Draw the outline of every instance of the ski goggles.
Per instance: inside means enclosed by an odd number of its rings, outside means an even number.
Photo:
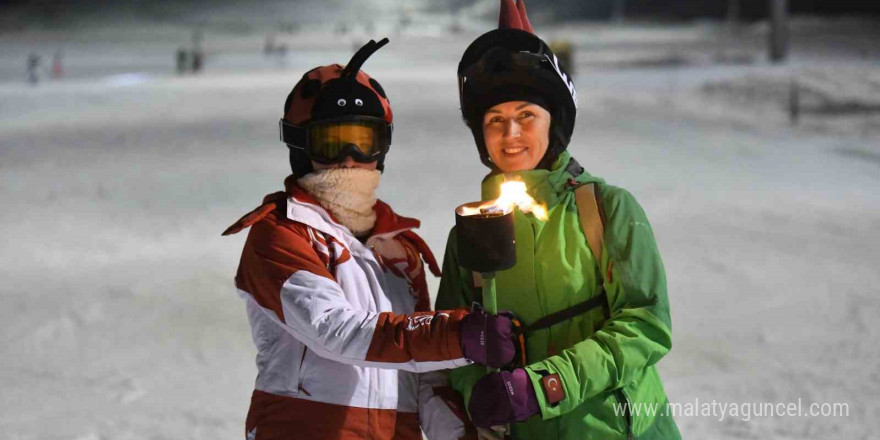
[[[347,116],[330,120],[316,121],[299,127],[280,119],[279,126],[281,140],[292,148],[303,150],[309,159],[320,163],[329,164],[342,162],[346,157],[350,157],[357,162],[368,163],[382,159],[389,149],[391,142],[392,125],[377,117],[361,116]]]
[[[462,108],[470,108],[464,101],[466,84],[473,88],[487,90],[506,82],[518,85],[530,84],[534,87],[541,88],[542,84],[554,70],[554,66],[548,55],[528,52],[512,52],[503,48],[492,48],[468,67],[461,70],[458,76],[458,85]],[[549,82],[553,82],[554,78],[549,78]],[[556,77],[556,72],[551,74]]]
[[[523,51],[519,52],[512,52],[504,48],[493,48],[485,53],[475,62],[462,71],[460,77],[463,78],[479,78],[490,77],[499,73],[520,70],[553,68],[551,60],[544,54]]]

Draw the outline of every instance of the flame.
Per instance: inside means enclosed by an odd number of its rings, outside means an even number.
[[[521,181],[506,181],[501,186],[501,194],[498,199],[491,200],[477,206],[461,206],[459,210],[459,214],[465,216],[496,213],[505,214],[517,207],[524,213],[531,213],[537,218],[541,220],[547,220],[548,218],[546,207],[537,203],[527,192],[526,184]]]
[[[541,220],[548,220],[546,208],[542,205],[538,204],[527,192],[525,183],[521,181],[506,181],[501,186],[501,196],[496,200],[496,204],[502,206],[508,206],[510,210],[515,206],[525,213],[531,213],[537,218]]]

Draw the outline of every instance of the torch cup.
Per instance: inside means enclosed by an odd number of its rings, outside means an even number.
[[[516,256],[513,209],[502,210],[497,208],[488,209],[482,208],[483,202],[470,202],[456,208],[456,227],[459,262],[462,267],[480,273],[483,279],[482,294],[482,305],[488,313],[497,314],[497,301],[494,276],[496,271],[509,269],[516,264]]]

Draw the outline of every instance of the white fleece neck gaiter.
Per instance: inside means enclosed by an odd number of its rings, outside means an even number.
[[[376,220],[376,215],[373,209],[377,199],[375,194],[381,175],[380,171],[360,168],[331,168],[311,172],[296,180],[298,185],[316,198],[323,207],[332,213],[334,217],[357,237],[363,237],[372,230]]]

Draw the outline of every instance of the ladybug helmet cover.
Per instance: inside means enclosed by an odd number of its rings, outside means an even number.
[[[357,162],[377,162],[377,169],[381,171],[384,167],[384,158],[390,147],[393,127],[393,115],[388,98],[380,83],[359,69],[369,57],[389,41],[385,38],[378,42],[371,40],[357,51],[347,65],[334,64],[315,68],[304,74],[288,96],[284,105],[284,114],[279,123],[281,140],[289,147],[291,168],[295,175],[302,176],[314,170],[311,161],[323,163],[337,163],[350,156]]]

